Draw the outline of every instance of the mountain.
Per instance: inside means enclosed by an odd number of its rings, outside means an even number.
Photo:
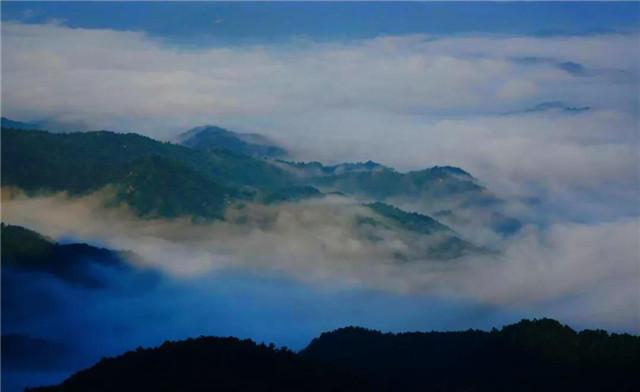
[[[365,205],[375,212],[393,221],[404,229],[415,232],[428,235],[436,233],[454,233],[451,229],[432,218],[428,216],[416,213],[409,213],[388,204],[377,202]]]
[[[285,202],[294,202],[316,198],[320,198],[325,195],[312,186],[302,186],[295,186],[282,188],[268,195],[263,201],[265,204],[273,204]]]
[[[170,143],[164,143],[134,133],[122,134],[104,131],[61,134],[55,134],[42,131],[20,131],[2,128],[2,185],[16,187],[28,192],[43,192],[65,191],[75,195],[83,195],[109,187],[113,192],[113,203],[125,202],[143,217],[175,217],[181,215],[190,215],[197,218],[214,219],[222,217],[225,206],[233,200],[246,200],[255,197],[256,192],[268,193],[272,190],[293,185],[295,181],[289,173],[265,161],[227,151],[199,151]]]
[[[378,163],[372,161],[351,163],[351,162],[332,165],[324,165],[321,163],[316,161],[310,162],[294,162],[282,160],[276,160],[276,164],[289,170],[294,172],[298,176],[308,178],[328,176],[338,175],[346,173],[363,172],[370,172],[384,170],[391,170],[391,169]]]
[[[486,201],[496,199],[468,173],[459,168],[448,166],[436,166],[422,170],[403,173],[374,162],[347,163],[331,166],[325,166],[318,162],[305,163],[301,162],[291,162],[279,160],[276,165],[289,170],[293,174],[323,191],[341,192],[347,194],[372,199],[378,201],[386,201],[396,197],[426,199],[470,197],[480,197]]]
[[[67,192],[74,196],[103,191],[109,205],[125,204],[142,218],[171,218],[189,216],[196,221],[222,219],[228,206],[251,202],[271,204],[322,197],[327,194],[340,194],[367,202],[381,202],[426,215],[441,213],[447,224],[457,228],[468,225],[469,215],[481,226],[503,233],[518,231],[519,223],[503,213],[502,202],[468,173],[461,169],[447,166],[437,166],[427,169],[402,173],[372,161],[325,166],[317,162],[299,163],[260,158],[225,149],[193,148],[162,142],[133,133],[126,134],[103,131],[72,133],[53,133],[2,128],[2,186],[16,187],[28,193]],[[185,139],[190,140],[200,134],[221,134],[206,127]]]
[[[471,231],[480,227],[487,228],[502,236],[514,235],[522,226],[521,222],[505,213],[505,202],[492,193],[470,174],[460,168],[449,166],[438,166],[404,173],[374,162],[345,163],[332,166],[325,166],[318,162],[290,162],[281,160],[275,163],[280,167],[288,170],[303,182],[316,188],[324,193],[340,193],[371,202],[383,202],[407,210],[413,210],[426,215],[437,216],[445,220],[447,224],[456,227],[468,226]]]
[[[476,180],[461,169],[437,166],[428,169],[403,173],[385,167],[381,167],[371,170],[347,171],[328,176],[321,176],[310,179],[310,183],[317,186],[323,190],[339,191],[348,194],[359,196],[369,197],[379,201],[386,201],[395,197],[429,199],[463,197],[469,196],[474,197],[478,196],[489,197],[484,188],[478,184]]]
[[[8,225],[1,223],[1,230],[2,270],[3,280],[3,294],[6,294],[5,289],[10,287],[10,282],[5,285],[5,277],[9,269],[21,271],[35,271],[48,273],[72,284],[84,287],[95,288],[102,287],[104,283],[102,276],[94,267],[113,268],[124,270],[128,269],[128,265],[123,260],[130,255],[123,252],[116,252],[82,243],[66,244],[58,244],[36,232],[20,226]]]
[[[543,102],[533,107],[529,108],[524,111],[525,113],[530,112],[545,112],[552,111],[556,112],[573,113],[578,113],[588,111],[593,109],[588,106],[571,106],[563,102],[559,101],[550,101],[548,102]]]
[[[287,151],[283,148],[277,145],[267,138],[258,134],[237,133],[215,126],[208,125],[194,128],[178,136],[176,140],[177,143],[190,148],[207,151],[214,150],[227,150],[235,153],[262,158],[266,157],[273,158],[282,158],[288,155]]]
[[[157,348],[145,349],[140,348],[117,357],[104,359],[92,367],[78,372],[57,386],[36,388],[31,391],[137,391],[144,390],[185,391],[426,391],[636,391],[640,386],[636,372],[640,357],[640,337],[624,334],[612,334],[599,330],[586,330],[579,333],[551,319],[527,320],[489,332],[470,330],[462,332],[386,333],[355,327],[349,327],[322,334],[299,353],[234,338],[203,337],[175,342],[167,342]]]
[[[312,342],[301,354],[305,358],[346,368],[358,369],[361,375],[379,384],[392,386],[391,390],[484,391],[569,391],[633,391],[640,387],[640,381],[635,375],[640,358],[640,337],[587,330],[579,333],[551,319],[527,320],[489,332],[477,331],[386,334],[360,328],[346,328],[323,334]]]
[[[38,124],[16,121],[15,121],[5,117],[2,117],[0,123],[1,121],[1,126],[2,128],[6,128],[26,130],[37,130],[41,128],[37,125]]]
[[[200,337],[177,342],[167,341],[158,348],[148,349],[139,348],[116,358],[104,359],[91,368],[77,373],[56,387],[36,388],[31,391],[92,391],[96,392],[135,391],[271,391],[358,391],[364,383],[346,372],[329,365],[322,365],[307,361],[286,348],[276,348],[272,345],[257,344],[250,340],[241,340],[236,338]]]
[[[370,225],[376,227],[382,226],[394,231],[405,231],[410,235],[417,235],[414,241],[410,241],[413,254],[401,253],[396,253],[395,258],[406,261],[414,260],[449,260],[472,254],[489,254],[488,250],[477,246],[463,239],[452,229],[427,215],[407,212],[388,204],[377,202],[364,205],[381,218],[364,218],[359,221],[360,226]]]

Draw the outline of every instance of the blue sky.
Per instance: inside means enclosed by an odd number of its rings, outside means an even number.
[[[31,23],[41,23],[55,19],[63,21],[68,27],[97,28],[143,31],[157,37],[195,44],[211,41],[220,42],[261,42],[301,37],[321,40],[369,38],[381,35],[431,34],[441,35],[475,33],[546,35],[599,33],[608,31],[637,30],[640,6],[637,2],[619,3],[559,3],[553,2],[531,3],[416,3],[317,3],[313,2],[275,3],[233,2],[229,3],[177,2],[93,2],[89,3],[69,2],[2,2],[3,20],[18,20]]]

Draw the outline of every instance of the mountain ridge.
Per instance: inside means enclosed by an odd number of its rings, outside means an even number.
[[[538,390],[631,391],[640,386],[640,382],[635,375],[635,366],[640,359],[640,337],[626,334],[612,334],[599,330],[585,330],[577,332],[555,320],[545,318],[521,321],[489,332],[480,331],[384,333],[360,327],[347,327],[324,333],[312,340],[306,348],[297,353],[284,348],[233,338],[200,337],[181,341],[168,341],[156,348],[139,348],[116,357],[103,359],[92,367],[78,372],[57,386],[34,388],[31,392],[80,391],[135,391],[145,389],[188,392],[210,390],[237,391],[297,390],[366,391],[469,391],[534,391]]]
[[[171,143],[158,141],[138,134],[101,131],[70,133],[52,133],[37,130],[29,131],[2,128],[2,185],[16,187],[30,194],[38,192],[68,192],[73,196],[85,195],[109,187],[109,205],[125,203],[137,214],[144,218],[174,218],[187,215],[196,220],[224,219],[225,209],[231,204],[249,202],[294,202],[330,194],[342,194],[364,203],[381,202],[402,208],[406,201],[422,207],[409,209],[427,216],[443,210],[500,208],[500,201],[467,172],[457,167],[441,166],[403,173],[371,161],[325,166],[318,162],[298,163],[258,158],[228,150],[195,149]]]

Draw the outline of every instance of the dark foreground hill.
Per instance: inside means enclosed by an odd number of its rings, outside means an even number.
[[[238,339],[204,337],[177,342],[168,342],[155,349],[138,349],[115,358],[104,359],[91,368],[78,372],[58,386],[36,388],[31,391],[298,391],[593,391],[640,391],[640,380],[637,376],[640,362],[640,337],[623,334],[609,334],[603,331],[583,331],[579,333],[551,319],[525,321],[490,332],[478,331],[387,334],[366,329],[350,327],[323,334],[299,353]]]
[[[366,380],[359,380],[348,372],[331,366],[314,363],[287,349],[277,349],[273,346],[259,345],[250,340],[240,340],[236,338],[201,337],[177,342],[166,342],[156,349],[138,349],[113,359],[104,359],[91,368],[77,373],[59,386],[33,389],[32,391],[178,391],[186,392],[195,391],[336,391],[358,390]]]

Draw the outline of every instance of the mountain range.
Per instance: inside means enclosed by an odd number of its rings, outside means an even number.
[[[57,386],[29,389],[34,392],[75,391],[231,391],[514,391],[634,391],[640,389],[640,381],[637,376],[637,365],[640,360],[640,337],[623,334],[612,334],[597,330],[576,331],[551,319],[527,320],[490,331],[386,333],[355,327],[344,328],[322,334],[300,352],[235,338],[202,337],[180,341],[169,341],[156,348],[139,348],[114,358],[106,358],[89,368],[78,372]]]
[[[438,244],[420,253],[429,257],[454,258],[481,249],[460,236],[456,227],[451,224],[458,213],[472,210],[479,223],[504,236],[518,229],[519,222],[501,214],[502,201],[464,170],[455,167],[441,166],[403,173],[374,162],[346,163],[329,166],[316,162],[294,162],[273,158],[281,153],[260,136],[235,133],[218,127],[206,126],[192,129],[178,138],[180,144],[155,140],[138,134],[103,131],[62,133],[2,127],[2,186],[21,190],[29,195],[65,192],[75,197],[101,192],[107,206],[125,205],[142,218],[174,218],[186,216],[195,221],[226,220],[225,213],[230,207],[240,207],[247,202],[271,205],[332,197],[348,198],[365,207],[377,218],[356,221],[358,227],[384,222],[393,230],[402,230],[428,236],[439,235]],[[403,210],[402,206],[418,205],[418,212]],[[513,223],[504,231],[504,220]],[[436,216],[444,217],[441,223]]]

